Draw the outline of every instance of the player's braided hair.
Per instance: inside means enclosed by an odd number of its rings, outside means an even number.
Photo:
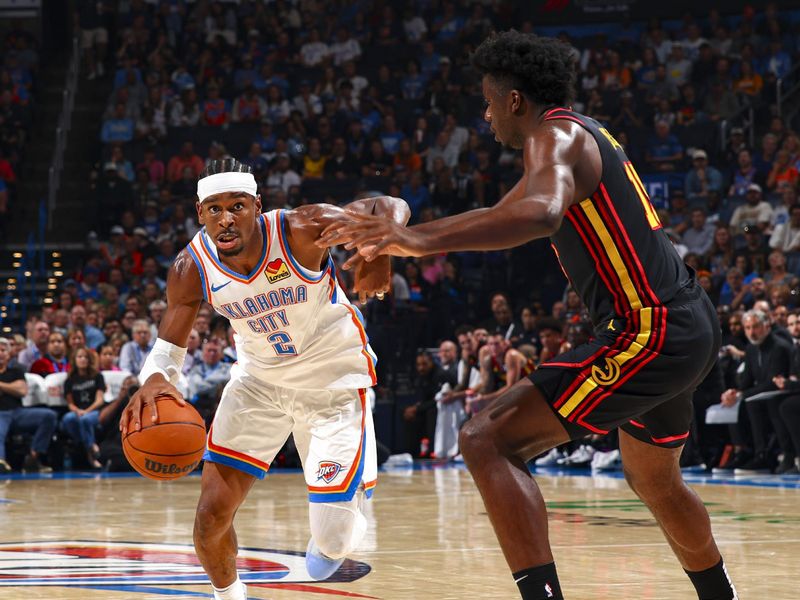
[[[574,59],[569,46],[559,40],[511,30],[490,36],[474,52],[471,57],[472,67],[482,76],[488,74],[509,90],[515,89],[521,92],[534,103],[543,106],[555,105],[560,106],[568,106],[574,97],[575,78],[576,78]]]
[[[240,162],[233,158],[212,160],[203,170],[200,174],[199,180],[200,179],[220,173],[235,172],[252,173],[252,168],[248,165]]]

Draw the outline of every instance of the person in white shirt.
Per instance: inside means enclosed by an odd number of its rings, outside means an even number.
[[[753,183],[748,186],[746,196],[746,204],[736,208],[730,220],[730,225],[732,229],[741,231],[745,225],[752,224],[757,224],[762,231],[766,230],[770,223],[773,211],[771,205],[762,199],[762,188],[757,184]]]
[[[769,246],[774,249],[778,249],[787,254],[796,252],[800,252],[800,204],[796,204],[790,208],[790,216],[789,221],[777,225],[774,230],[769,240]]]
[[[341,27],[337,32],[337,41],[330,46],[330,55],[333,56],[333,64],[338,67],[345,62],[355,60],[361,56],[362,52],[359,42],[349,35],[347,27]]]
[[[292,186],[299,186],[302,182],[300,175],[290,168],[289,156],[285,153],[281,153],[276,158],[276,163],[274,168],[270,170],[270,174],[267,179],[267,187],[272,188],[278,188],[287,193]]]
[[[309,40],[301,46],[300,53],[301,61],[305,66],[310,67],[321,65],[328,57],[330,53],[328,45],[321,41],[320,34],[318,29],[312,29],[309,34]]]

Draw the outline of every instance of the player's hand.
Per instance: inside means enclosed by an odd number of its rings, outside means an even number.
[[[367,262],[357,253],[354,255],[360,259],[354,263],[355,275],[354,291],[358,293],[360,303],[363,303],[370,297],[376,296],[380,299],[383,299],[383,295],[391,290],[391,264],[390,257],[386,256],[380,256],[371,262]]]
[[[343,244],[346,249],[358,248],[358,252],[368,263],[381,255],[406,256],[424,256],[429,254],[427,237],[387,219],[385,217],[353,213],[349,222],[344,224],[340,222],[334,223],[325,228],[315,243],[321,248]],[[358,259],[353,257],[343,265],[343,269],[349,269],[356,264]]]
[[[151,375],[148,380],[133,396],[121,415],[120,422],[120,430],[124,437],[129,431],[139,431],[142,427],[142,420],[149,419],[150,424],[156,423],[159,419],[156,404],[156,398],[160,396],[169,396],[182,406],[187,404],[178,390],[161,375]]]

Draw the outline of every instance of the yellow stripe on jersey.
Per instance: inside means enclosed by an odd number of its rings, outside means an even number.
[[[618,276],[631,308],[637,310],[642,308],[642,303],[636,290],[635,286],[613,239],[593,203],[592,199],[586,199],[580,203],[580,206],[589,220],[595,232],[598,236],[613,267]]]
[[[643,184],[632,164],[627,161],[624,165],[627,175],[638,195],[644,209],[646,217],[652,230],[659,229],[662,225],[655,209],[650,201]]]
[[[642,308],[639,314],[641,319],[638,334],[623,352],[606,360],[613,360],[620,368],[626,363],[635,357],[646,347],[652,333],[653,307]],[[559,409],[559,413],[562,417],[566,418],[583,402],[585,398],[603,382],[598,383],[594,378],[594,370],[593,376],[585,380],[581,385]]]

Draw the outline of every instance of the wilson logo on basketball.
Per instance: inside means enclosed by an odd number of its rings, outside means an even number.
[[[323,461],[319,463],[317,475],[317,480],[323,480],[325,483],[329,483],[334,480],[341,470],[341,465],[331,461]]]
[[[167,474],[190,473],[198,466],[198,461],[189,464],[185,466],[181,467],[173,463],[171,464],[165,464],[146,457],[145,460],[145,469],[153,473],[160,474]]]
[[[286,265],[282,259],[278,258],[268,263],[265,272],[270,283],[275,283],[289,277],[290,273]]]
[[[195,554],[194,548],[187,544],[75,541],[0,543],[0,588],[22,586],[62,586],[88,588],[99,586],[125,586],[125,592],[144,594],[148,597],[184,595],[173,587],[161,588],[152,586],[209,585],[208,578]],[[305,568],[305,552],[239,548],[237,566],[242,581],[257,588],[261,584],[272,588],[287,584],[285,590],[289,593],[296,588],[292,584],[312,582]],[[366,563],[348,560],[345,568],[340,569],[327,581],[352,582],[366,575],[371,569]],[[46,598],[61,597],[58,593],[39,592],[27,597]],[[340,591],[335,595],[350,596],[348,592]],[[21,591],[12,597],[26,597]],[[188,595],[202,596],[196,592],[187,592]],[[110,592],[106,597],[121,597]],[[311,591],[306,584],[303,588]]]

